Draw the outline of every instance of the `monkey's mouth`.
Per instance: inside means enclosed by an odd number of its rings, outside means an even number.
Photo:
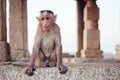
[[[45,29],[46,27],[46,29],[50,27],[48,26],[44,26]]]
[[[49,26],[44,26],[45,31],[46,30],[49,30],[50,29]]]

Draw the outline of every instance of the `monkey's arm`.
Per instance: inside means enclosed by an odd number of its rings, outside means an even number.
[[[56,50],[57,56],[57,67],[59,67],[62,63],[62,45],[61,44],[57,44]]]
[[[56,47],[57,59],[57,66],[59,70],[59,71],[61,74],[65,74],[67,72],[68,68],[64,65],[63,66],[62,59],[62,48],[61,41],[58,37],[57,40],[57,41],[56,45],[57,43]]]
[[[56,27],[56,30],[54,31],[56,31],[54,35],[55,35],[55,43],[56,49],[57,61],[57,67],[59,67],[62,63],[62,49],[61,38],[60,31],[59,27]]]
[[[64,65],[63,66],[62,59],[62,50],[61,37],[59,27],[56,35],[56,47],[57,61],[57,66],[61,74],[65,74],[67,72],[68,68]]]
[[[39,53],[39,47],[41,46],[35,43],[33,47],[32,56],[31,54],[30,62],[29,66],[27,68],[25,73],[30,76],[31,76],[35,73],[32,71],[35,71],[35,66],[34,68],[35,64],[35,59],[38,53]]]
[[[30,61],[29,68],[31,65],[31,67],[35,65],[35,62],[36,52],[39,52],[35,50],[37,50],[35,46],[36,45],[34,45],[31,56]]]

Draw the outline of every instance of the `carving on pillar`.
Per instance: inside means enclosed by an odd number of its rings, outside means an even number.
[[[0,61],[10,61],[10,57],[9,48],[9,44],[7,42],[7,34],[6,21],[6,0],[0,0]]]
[[[81,57],[96,58],[101,58],[103,57],[102,53],[104,52],[100,50],[100,31],[98,29],[98,25],[99,13],[99,9],[96,4],[96,0],[84,0],[86,1],[86,5],[84,11],[84,25],[83,40],[83,50],[81,50]]]
[[[28,54],[28,47],[27,32],[27,0],[9,0],[10,6],[10,19],[9,17],[10,21],[10,50],[12,59],[18,59],[30,56]]]

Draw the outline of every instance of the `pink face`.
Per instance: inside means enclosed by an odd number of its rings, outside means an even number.
[[[40,17],[39,21],[43,30],[46,31],[50,30],[52,23],[53,25],[54,20],[52,16],[55,16],[52,14],[50,14],[46,12],[44,12],[40,15],[39,19]]]

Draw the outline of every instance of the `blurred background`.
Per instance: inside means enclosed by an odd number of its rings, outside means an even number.
[[[28,6],[27,5],[28,9],[28,44],[30,45],[28,45],[30,53],[32,52],[32,48],[33,46],[35,33],[37,28],[38,22],[36,18],[39,14],[39,11],[46,9],[50,9],[51,10],[56,14],[57,14],[57,19],[56,23],[60,26],[62,39],[63,51],[63,52],[67,53],[74,54],[77,52],[77,20],[76,5],[76,1],[74,0],[39,0],[27,0]],[[100,13],[99,26],[98,26],[100,31],[101,43],[101,50],[105,51],[104,52],[104,55],[114,55],[115,53],[115,46],[116,44],[120,44],[120,35],[119,37],[120,31],[120,0],[96,0],[97,4],[100,9]],[[7,4],[7,7],[9,7],[9,4]],[[9,14],[8,17],[9,19]]]

